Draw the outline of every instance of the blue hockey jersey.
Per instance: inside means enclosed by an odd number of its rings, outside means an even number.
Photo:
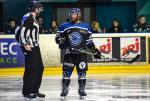
[[[76,49],[85,50],[87,45],[91,43],[93,43],[93,41],[91,35],[92,35],[91,28],[88,24],[83,22],[77,23],[65,22],[67,23],[63,23],[59,28],[57,32],[58,32],[56,36],[56,38],[65,38],[65,49],[73,49],[71,48]],[[76,52],[71,52],[74,53]]]

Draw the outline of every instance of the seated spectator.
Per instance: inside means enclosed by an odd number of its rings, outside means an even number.
[[[0,32],[0,35],[4,35],[5,33],[4,32]]]
[[[37,19],[39,26],[39,32],[40,34],[44,34],[45,32],[45,30],[43,22],[43,17],[39,16],[41,17],[38,17]]]
[[[123,32],[121,26],[121,25],[118,20],[113,20],[112,23],[111,28],[109,28],[108,33],[119,33]]]
[[[9,22],[9,23],[5,28],[5,34],[15,34],[15,30],[17,25],[16,26],[16,21],[13,19],[12,18]]]
[[[142,33],[146,32],[150,32],[150,26],[146,21],[146,17],[142,15],[138,17],[138,19],[137,23],[134,24],[133,27],[134,32]]]
[[[98,21],[93,21],[91,26],[92,28],[92,33],[102,33],[102,30],[101,29]]]
[[[51,34],[56,34],[58,29],[58,25],[56,21],[54,20],[51,21],[50,29],[47,31]]]

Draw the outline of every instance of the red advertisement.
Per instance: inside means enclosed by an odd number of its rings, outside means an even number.
[[[93,38],[93,40],[96,46],[102,53],[102,55],[105,56],[101,58],[103,59],[94,59],[94,61],[110,61],[110,60],[112,57],[112,38]]]
[[[120,49],[121,47],[120,51],[121,49],[120,53],[121,59],[128,59],[129,60],[133,58],[138,54],[141,54],[141,43],[140,45],[141,42],[140,37],[133,37],[131,38],[120,38],[120,46],[121,44]]]

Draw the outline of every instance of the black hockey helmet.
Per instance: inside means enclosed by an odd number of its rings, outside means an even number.
[[[30,0],[30,3],[28,9],[29,11],[34,12],[36,9],[37,8],[41,11],[43,11],[43,5],[42,4],[37,1],[39,0]]]
[[[69,11],[69,15],[70,17],[72,13],[75,13],[81,16],[81,10],[78,8],[73,8]]]

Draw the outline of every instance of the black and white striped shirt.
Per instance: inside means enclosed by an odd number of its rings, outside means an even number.
[[[25,45],[39,46],[39,26],[37,20],[36,22],[36,18],[30,13],[28,13],[23,16],[21,22],[22,20],[22,25],[20,29],[19,39],[19,43],[24,46]]]

